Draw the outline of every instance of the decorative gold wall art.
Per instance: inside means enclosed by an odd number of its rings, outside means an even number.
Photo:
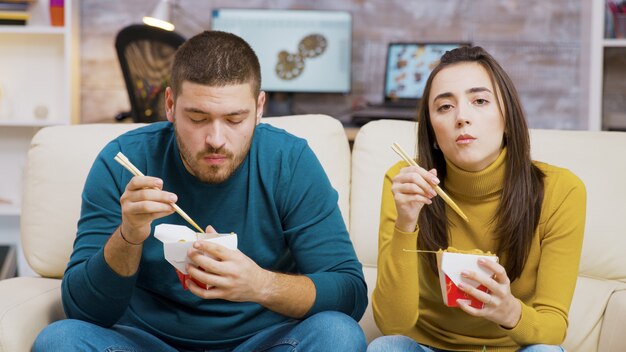
[[[305,68],[304,59],[315,58],[321,56],[325,51],[328,44],[326,39],[323,35],[317,34],[311,34],[304,37],[298,44],[298,53],[293,54],[283,50],[278,53],[278,61],[275,67],[276,73],[281,80],[291,80],[296,78],[301,75]]]

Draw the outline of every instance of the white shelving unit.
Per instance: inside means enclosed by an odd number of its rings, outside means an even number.
[[[39,0],[30,5],[29,10],[31,17],[26,25],[0,25],[0,244],[9,244],[19,246],[19,223],[21,196],[21,182],[29,144],[34,134],[42,127],[69,124],[78,122],[79,105],[79,75],[78,0],[66,0],[64,11],[64,26],[56,27],[50,25],[48,0]],[[29,269],[23,260],[22,251],[18,249],[18,267],[21,276],[29,274]]]
[[[626,77],[626,67],[624,57],[626,57],[626,39],[605,38],[606,0],[592,0],[591,7],[590,63],[589,91],[589,130],[626,129],[626,106],[624,96],[626,96],[626,83],[622,83]]]

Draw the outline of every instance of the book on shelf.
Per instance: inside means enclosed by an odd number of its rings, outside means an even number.
[[[30,13],[26,11],[0,11],[0,19],[9,19],[24,20],[28,20],[30,17]]]
[[[28,21],[24,20],[8,20],[0,19],[0,25],[26,25]]]
[[[30,14],[26,11],[0,11],[0,25],[25,25],[30,17]]]
[[[8,2],[0,1],[0,11],[25,11],[27,10],[29,5],[28,3],[14,2]]]

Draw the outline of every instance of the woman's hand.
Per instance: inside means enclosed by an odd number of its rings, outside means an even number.
[[[392,190],[398,215],[396,222],[396,227],[401,230],[407,232],[411,232],[415,231],[419,214],[424,205],[432,203],[431,199],[437,195],[432,185],[437,185],[441,181],[436,177],[437,173],[435,168],[429,171],[417,166],[410,166],[401,169],[399,174],[394,177],[392,181]]]
[[[484,303],[483,309],[477,309],[472,307],[465,301],[461,300],[457,300],[459,307],[467,313],[473,316],[484,318],[509,329],[514,328],[521,317],[521,303],[511,294],[510,285],[510,281],[504,267],[493,261],[482,259],[478,259],[478,264],[483,267],[489,272],[495,272],[491,277],[484,273],[479,273],[472,271],[462,271],[462,277],[473,280],[487,287],[488,293],[479,290],[467,284],[461,283],[458,285],[460,289]]]

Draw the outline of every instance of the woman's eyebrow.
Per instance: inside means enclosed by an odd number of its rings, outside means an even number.
[[[466,94],[485,92],[492,93],[491,90],[485,87],[475,87],[465,90]],[[433,101],[437,101],[438,99],[449,98],[453,97],[454,95],[450,92],[443,92],[445,93],[438,94],[433,100]]]
[[[433,100],[433,101],[437,101],[438,99],[449,98],[453,97],[453,94],[450,92],[445,92],[436,96]]]
[[[472,93],[487,92],[492,93],[491,90],[485,87],[476,87],[466,90],[466,92],[467,94]]]

